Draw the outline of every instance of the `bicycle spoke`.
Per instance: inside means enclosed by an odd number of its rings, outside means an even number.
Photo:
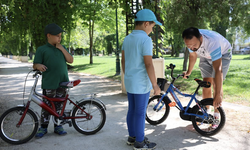
[[[147,122],[153,125],[156,125],[161,123],[168,117],[169,111],[169,106],[164,104],[167,102],[163,99],[160,103],[161,104],[158,104],[160,99],[162,98],[160,97],[162,96],[158,95],[156,96],[155,96],[149,99],[149,100],[146,112],[146,118]]]
[[[204,119],[202,119],[197,116],[193,116],[192,118],[192,122],[195,129],[198,132],[202,135],[207,136],[211,136],[217,134],[223,127],[225,123],[225,115],[224,110],[220,107],[217,109],[216,110],[213,106],[213,99],[210,99],[208,102],[207,100],[201,101],[207,105],[204,105],[203,103],[203,108],[209,116]],[[203,115],[203,114],[200,108],[197,105],[193,108],[193,112],[199,115]]]
[[[38,128],[38,119],[35,114],[35,113],[30,110],[27,111],[26,115],[23,120],[19,127],[17,124],[19,121],[23,113],[23,107],[15,107],[10,109],[2,116],[1,117],[1,127],[0,134],[3,140],[9,143],[14,144],[21,144],[26,142],[30,140],[35,134]]]

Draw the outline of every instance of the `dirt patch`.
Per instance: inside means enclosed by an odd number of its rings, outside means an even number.
[[[246,111],[241,111],[230,109],[224,109],[226,114],[227,120],[226,122],[228,126],[232,127],[232,130],[238,130],[238,131],[250,134],[250,122],[249,124],[250,113]]]

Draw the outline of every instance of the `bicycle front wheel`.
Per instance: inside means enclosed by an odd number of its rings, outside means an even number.
[[[106,119],[106,113],[102,105],[94,101],[90,100],[86,100],[77,105],[82,108],[87,113],[91,116],[87,118],[87,117],[85,113],[76,107],[73,110],[72,118],[73,117],[78,117],[85,116],[86,118],[72,119],[72,123],[75,129],[79,132],[83,134],[89,135],[97,133],[100,129],[101,130],[105,123]]]
[[[168,103],[167,99],[164,98],[158,106],[156,109],[155,107],[158,103],[161,98],[161,95],[156,95],[149,99],[149,100],[146,112],[146,118],[147,122],[151,124],[152,125],[156,125],[161,123],[165,121],[169,114],[170,108],[168,104]]]
[[[197,132],[204,136],[212,136],[216,134],[221,131],[225,124],[226,118],[225,113],[222,107],[220,107],[216,109],[213,106],[213,99],[212,98],[206,99],[205,99],[201,101],[201,104],[204,109],[207,110],[208,106],[209,108],[207,112],[209,115],[209,117],[204,119],[201,118],[196,116],[192,116],[191,118],[193,126]],[[204,115],[203,114],[199,106],[195,105],[192,110],[194,114]],[[217,120],[214,116],[214,113],[215,111],[218,112]]]
[[[36,115],[32,110],[28,109],[28,110],[23,120],[21,125],[18,127],[17,125],[20,120],[25,109],[25,107],[14,107],[4,112],[0,118],[0,137],[6,142],[12,144],[20,144],[28,142],[29,140],[33,138],[36,133],[38,129],[38,119]]]

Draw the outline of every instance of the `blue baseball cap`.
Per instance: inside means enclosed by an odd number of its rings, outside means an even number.
[[[136,13],[135,20],[133,21],[152,21],[156,23],[154,24],[161,25],[163,24],[158,21],[157,20],[156,16],[155,15],[151,10],[147,9],[143,9],[139,11]]]

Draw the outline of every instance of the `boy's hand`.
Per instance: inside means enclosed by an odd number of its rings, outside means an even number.
[[[41,64],[36,64],[36,69],[42,72],[44,72],[48,69],[47,68],[45,65]]]
[[[59,51],[60,49],[63,54],[66,60],[66,62],[71,63],[73,63],[73,57],[72,57],[70,53],[69,55],[69,52],[59,43],[57,43],[56,46],[57,49],[58,47]]]
[[[154,95],[160,95],[161,91],[161,90],[157,84],[154,86],[153,87],[154,91]]]
[[[63,49],[64,51],[64,47],[59,43],[56,44],[56,48],[57,48],[62,51]]]

